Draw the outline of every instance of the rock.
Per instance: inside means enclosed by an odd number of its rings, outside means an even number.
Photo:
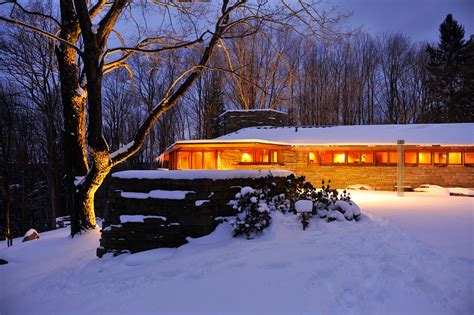
[[[35,229],[31,229],[26,232],[22,242],[24,242],[39,239],[39,234]]]
[[[8,261],[4,260],[5,259],[0,259],[0,265],[8,264]]]

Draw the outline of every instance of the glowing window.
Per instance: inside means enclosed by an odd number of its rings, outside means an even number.
[[[333,163],[337,164],[341,164],[345,163],[345,153],[341,152],[335,152],[333,155]]]
[[[202,169],[203,167],[203,152],[199,151],[196,151],[192,152],[192,160],[191,158],[192,165],[192,169]]]
[[[278,151],[271,151],[271,163],[278,163]]]
[[[358,152],[349,152],[348,155],[348,162],[349,164],[360,163],[360,153]]]
[[[318,163],[317,162],[317,154],[313,152],[309,152],[308,160],[310,164]]]
[[[448,157],[448,163],[451,164],[460,164],[462,163],[461,152],[449,152]]]
[[[474,152],[465,152],[465,164],[474,164]]]
[[[389,152],[389,163],[393,164],[394,163],[398,163],[398,153],[396,152]]]
[[[405,152],[405,164],[416,164],[417,162],[417,152]]]
[[[372,152],[361,152],[360,156],[360,160],[362,164],[373,164],[374,159],[373,154]]]
[[[190,152],[184,151],[179,151],[177,155],[177,169],[190,169],[190,164],[191,166],[190,160],[191,156]]]
[[[435,165],[436,164],[447,164],[447,153],[445,152],[434,152],[433,157]]]
[[[255,150],[255,162],[260,163],[268,163],[269,161],[269,157],[268,150],[264,149],[260,149],[262,150]]]
[[[389,162],[389,156],[388,152],[376,152],[375,158],[376,164],[380,165],[381,164],[388,164]]]
[[[421,164],[431,164],[431,152],[419,152],[418,155],[418,163]]]
[[[206,169],[216,169],[216,165],[215,152],[211,151],[207,151],[209,152],[204,152],[203,168]]]
[[[241,157],[241,162],[246,163],[250,163],[254,161],[253,156],[253,151],[243,151]]]
[[[332,164],[332,152],[324,151],[322,151],[320,156],[321,162],[321,164]]]

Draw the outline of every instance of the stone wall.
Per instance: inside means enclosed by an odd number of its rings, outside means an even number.
[[[227,111],[218,117],[216,124],[215,123],[214,137],[218,137],[247,127],[266,126],[275,126],[277,127],[288,126],[289,122],[288,114],[273,110],[249,110],[247,111]]]
[[[237,214],[234,209],[227,204],[233,199],[242,186],[249,186],[260,189],[266,181],[262,178],[256,179],[248,178],[215,180],[209,179],[182,180],[172,179],[129,179],[111,178],[110,190],[107,205],[104,211],[104,220],[100,246],[97,250],[97,255],[100,257],[108,252],[119,253],[127,251],[132,253],[155,248],[166,247],[175,247],[185,244],[187,237],[198,237],[206,235],[212,232],[223,217]],[[153,190],[182,191],[193,191],[186,194],[185,199],[165,199],[151,198],[143,199],[125,198],[121,196],[121,191],[128,192],[149,192]],[[120,215],[139,215],[146,216],[142,222],[121,222]],[[286,177],[274,177],[273,181],[277,184],[274,193],[284,193]]]
[[[351,184],[367,184],[379,190],[392,190],[396,184],[397,180],[397,166],[361,166],[308,164],[308,151],[296,149],[283,150],[281,153],[282,163],[269,165],[261,164],[240,164],[241,153],[240,150],[224,150],[220,156],[220,167],[223,169],[251,169],[255,170],[264,169],[285,169],[293,172],[298,175],[305,175],[306,179],[311,182],[316,186],[320,185],[322,180],[331,179],[332,186],[335,188],[344,188]],[[434,184],[446,187],[461,187],[474,188],[474,167],[459,165],[437,166],[431,165],[405,166],[405,185],[410,185],[414,187],[424,184]]]

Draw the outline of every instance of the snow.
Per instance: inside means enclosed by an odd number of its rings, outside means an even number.
[[[375,190],[372,186],[365,184],[351,184],[353,185],[349,185],[345,188],[348,190]]]
[[[362,125],[342,126],[320,127],[253,127],[245,128],[229,134],[220,137],[214,140],[208,140],[208,142],[230,142],[241,141],[254,142],[256,141],[290,145],[388,145],[395,145],[397,141],[401,139],[405,140],[405,144],[416,145],[474,145],[474,123],[452,123],[450,124],[420,124],[398,125]]]
[[[228,113],[237,112],[274,112],[283,114],[287,114],[286,112],[272,109],[244,109],[246,110],[241,109],[239,110],[237,109],[233,110],[227,110],[225,111],[221,114],[218,116],[220,117]]]
[[[34,229],[30,229],[25,233],[24,237],[27,237],[35,233],[39,235],[39,233]]]
[[[195,206],[198,207],[202,206],[203,204],[208,203],[211,201],[209,200],[196,200],[195,202]]]
[[[448,189],[451,195],[452,194],[456,194],[470,196],[474,196],[474,190],[468,188],[454,187],[449,187]]]
[[[429,194],[443,196],[449,196],[450,194],[449,189],[436,185],[422,185],[418,188],[415,188],[414,191],[417,192],[423,192]]]
[[[310,200],[299,200],[295,202],[295,207],[297,212],[312,212],[313,204],[314,203]]]
[[[121,193],[121,197],[125,198],[140,199],[146,199],[150,198],[155,199],[173,199],[180,200],[185,199],[187,194],[195,192],[193,191],[169,190],[153,190],[148,193],[138,192],[126,192],[122,191]]]
[[[110,154],[110,159],[112,159],[119,155],[120,154],[125,152],[129,149],[134,145],[134,141],[132,141],[127,144],[123,146],[117,150],[111,153]]]
[[[139,222],[143,223],[145,219],[160,219],[166,222],[167,218],[163,216],[145,215],[121,215],[120,218],[120,222],[123,223]]]
[[[20,239],[15,239],[13,247],[7,248],[5,241],[0,242],[0,257],[10,262],[0,267],[0,313],[7,314],[291,314],[474,314],[474,271],[473,226],[474,198],[454,196],[433,196],[407,191],[404,197],[397,197],[395,192],[355,191],[350,194],[363,211],[360,222],[351,221],[329,223],[313,217],[308,228],[303,232],[299,216],[272,212],[272,225],[261,235],[252,240],[231,237],[232,229],[229,223],[222,223],[211,235],[196,239],[181,247],[157,249],[131,255],[125,254],[114,258],[110,253],[100,259],[95,257],[100,232],[96,230],[70,238],[68,228],[43,233],[40,240],[22,243]]]
[[[293,173],[291,171],[283,170],[205,170],[174,170],[170,171],[154,170],[133,170],[129,171],[124,171],[113,173],[112,177],[124,179],[184,179],[209,179],[216,180],[238,178],[259,178],[271,175],[278,177],[285,177]]]
[[[78,86],[75,91],[76,95],[77,95],[84,98],[87,97],[87,94],[85,90],[80,86]]]
[[[454,187],[448,187],[446,188],[441,186],[429,184],[423,184],[413,190],[417,192],[422,192],[426,194],[441,196],[446,196],[452,194],[462,195],[469,196],[474,196],[474,190],[468,188]]]

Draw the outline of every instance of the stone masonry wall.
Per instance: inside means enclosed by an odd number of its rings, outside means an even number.
[[[107,205],[104,211],[104,220],[100,245],[96,252],[99,257],[108,252],[117,253],[127,251],[132,253],[155,248],[166,247],[177,247],[186,243],[186,237],[198,237],[206,235],[212,232],[220,221],[222,217],[236,214],[234,209],[227,204],[233,199],[242,186],[251,186],[255,188],[261,188],[264,184],[265,180],[261,178],[257,179],[250,178],[217,180],[205,179],[186,180],[166,179],[128,179],[112,178]],[[163,199],[151,198],[143,199],[125,198],[121,196],[121,191],[130,192],[149,192],[157,189],[172,191],[193,191],[185,195],[185,199]],[[141,222],[129,222],[121,223],[120,215],[134,215],[149,216]],[[274,193],[279,194],[284,192],[286,177],[274,177],[273,181],[277,184]]]
[[[303,150],[286,150],[282,151],[282,163],[269,165],[257,164],[240,164],[241,151],[237,150],[225,150],[220,155],[220,167],[223,169],[251,169],[255,170],[264,169],[284,169],[292,171],[298,175],[305,175],[306,179],[311,182],[316,186],[320,185],[322,180],[331,179],[332,187],[337,188],[344,188],[348,185],[353,184],[367,184],[379,190],[392,190],[396,184],[397,180],[397,166],[362,166],[330,165],[308,164],[307,156],[308,152]],[[424,184],[433,184],[448,187],[461,187],[474,188],[474,167],[459,165],[437,166],[429,165],[405,166],[405,185],[410,185],[414,187]]]
[[[288,114],[272,110],[250,110],[248,111],[228,111],[219,116],[215,125],[214,136],[217,137],[248,127],[265,126],[275,126],[279,127],[286,126],[289,124]]]

